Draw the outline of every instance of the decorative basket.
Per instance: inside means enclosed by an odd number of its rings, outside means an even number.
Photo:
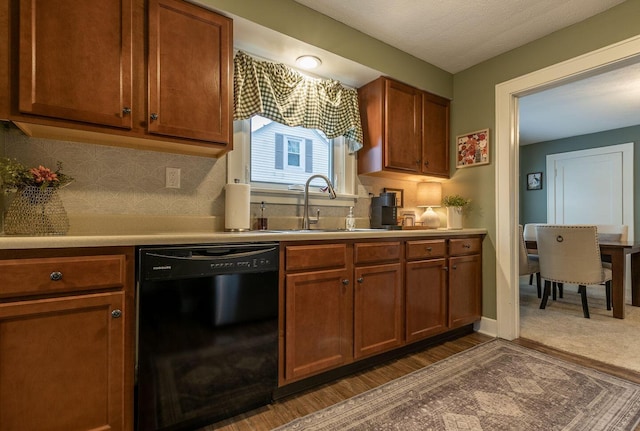
[[[15,235],[62,235],[67,233],[69,229],[69,220],[61,199],[56,188],[51,187],[43,188],[28,186],[19,191],[9,206],[6,216],[4,229],[6,234]]]

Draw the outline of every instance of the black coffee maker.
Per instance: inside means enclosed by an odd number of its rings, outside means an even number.
[[[396,193],[381,193],[379,197],[372,197],[370,210],[371,212],[371,228],[396,229],[402,229],[397,223]]]

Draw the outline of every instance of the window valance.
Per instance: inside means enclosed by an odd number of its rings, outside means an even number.
[[[363,136],[358,103],[357,91],[343,86],[340,82],[333,80],[325,80],[308,77],[282,64],[256,60],[240,50],[234,58],[234,119],[239,120],[246,119],[257,114],[292,127],[301,126],[306,128],[322,130],[329,139],[344,135],[350,152],[355,152],[362,148]]]

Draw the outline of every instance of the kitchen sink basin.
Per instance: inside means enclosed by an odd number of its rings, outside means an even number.
[[[320,233],[355,232],[381,231],[384,229],[365,228],[357,229],[348,232],[345,228],[323,229],[317,228],[319,229],[273,229],[252,231],[253,233],[257,232],[270,233]]]

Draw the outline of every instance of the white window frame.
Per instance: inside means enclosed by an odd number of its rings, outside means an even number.
[[[283,135],[286,143],[286,162],[282,164],[285,171],[291,171],[304,172],[306,168],[306,164],[305,143],[304,139],[300,137],[296,137],[292,135]],[[298,165],[291,165],[289,162],[289,155],[292,154],[289,150],[289,142],[295,142],[298,146]]]
[[[250,183],[250,150],[251,132],[250,119],[234,121],[234,149],[227,154],[227,183],[232,183],[237,179],[242,183],[252,184],[251,185],[251,203],[264,203],[299,205],[303,204],[304,192],[304,184],[289,186],[281,184]],[[344,137],[334,138],[333,164],[334,168],[332,183],[336,190],[337,198],[333,200],[328,199],[326,192],[320,192],[319,187],[310,187],[309,196],[310,204],[316,206],[354,206],[357,196],[357,186],[356,182],[357,174],[356,155],[348,153]]]

